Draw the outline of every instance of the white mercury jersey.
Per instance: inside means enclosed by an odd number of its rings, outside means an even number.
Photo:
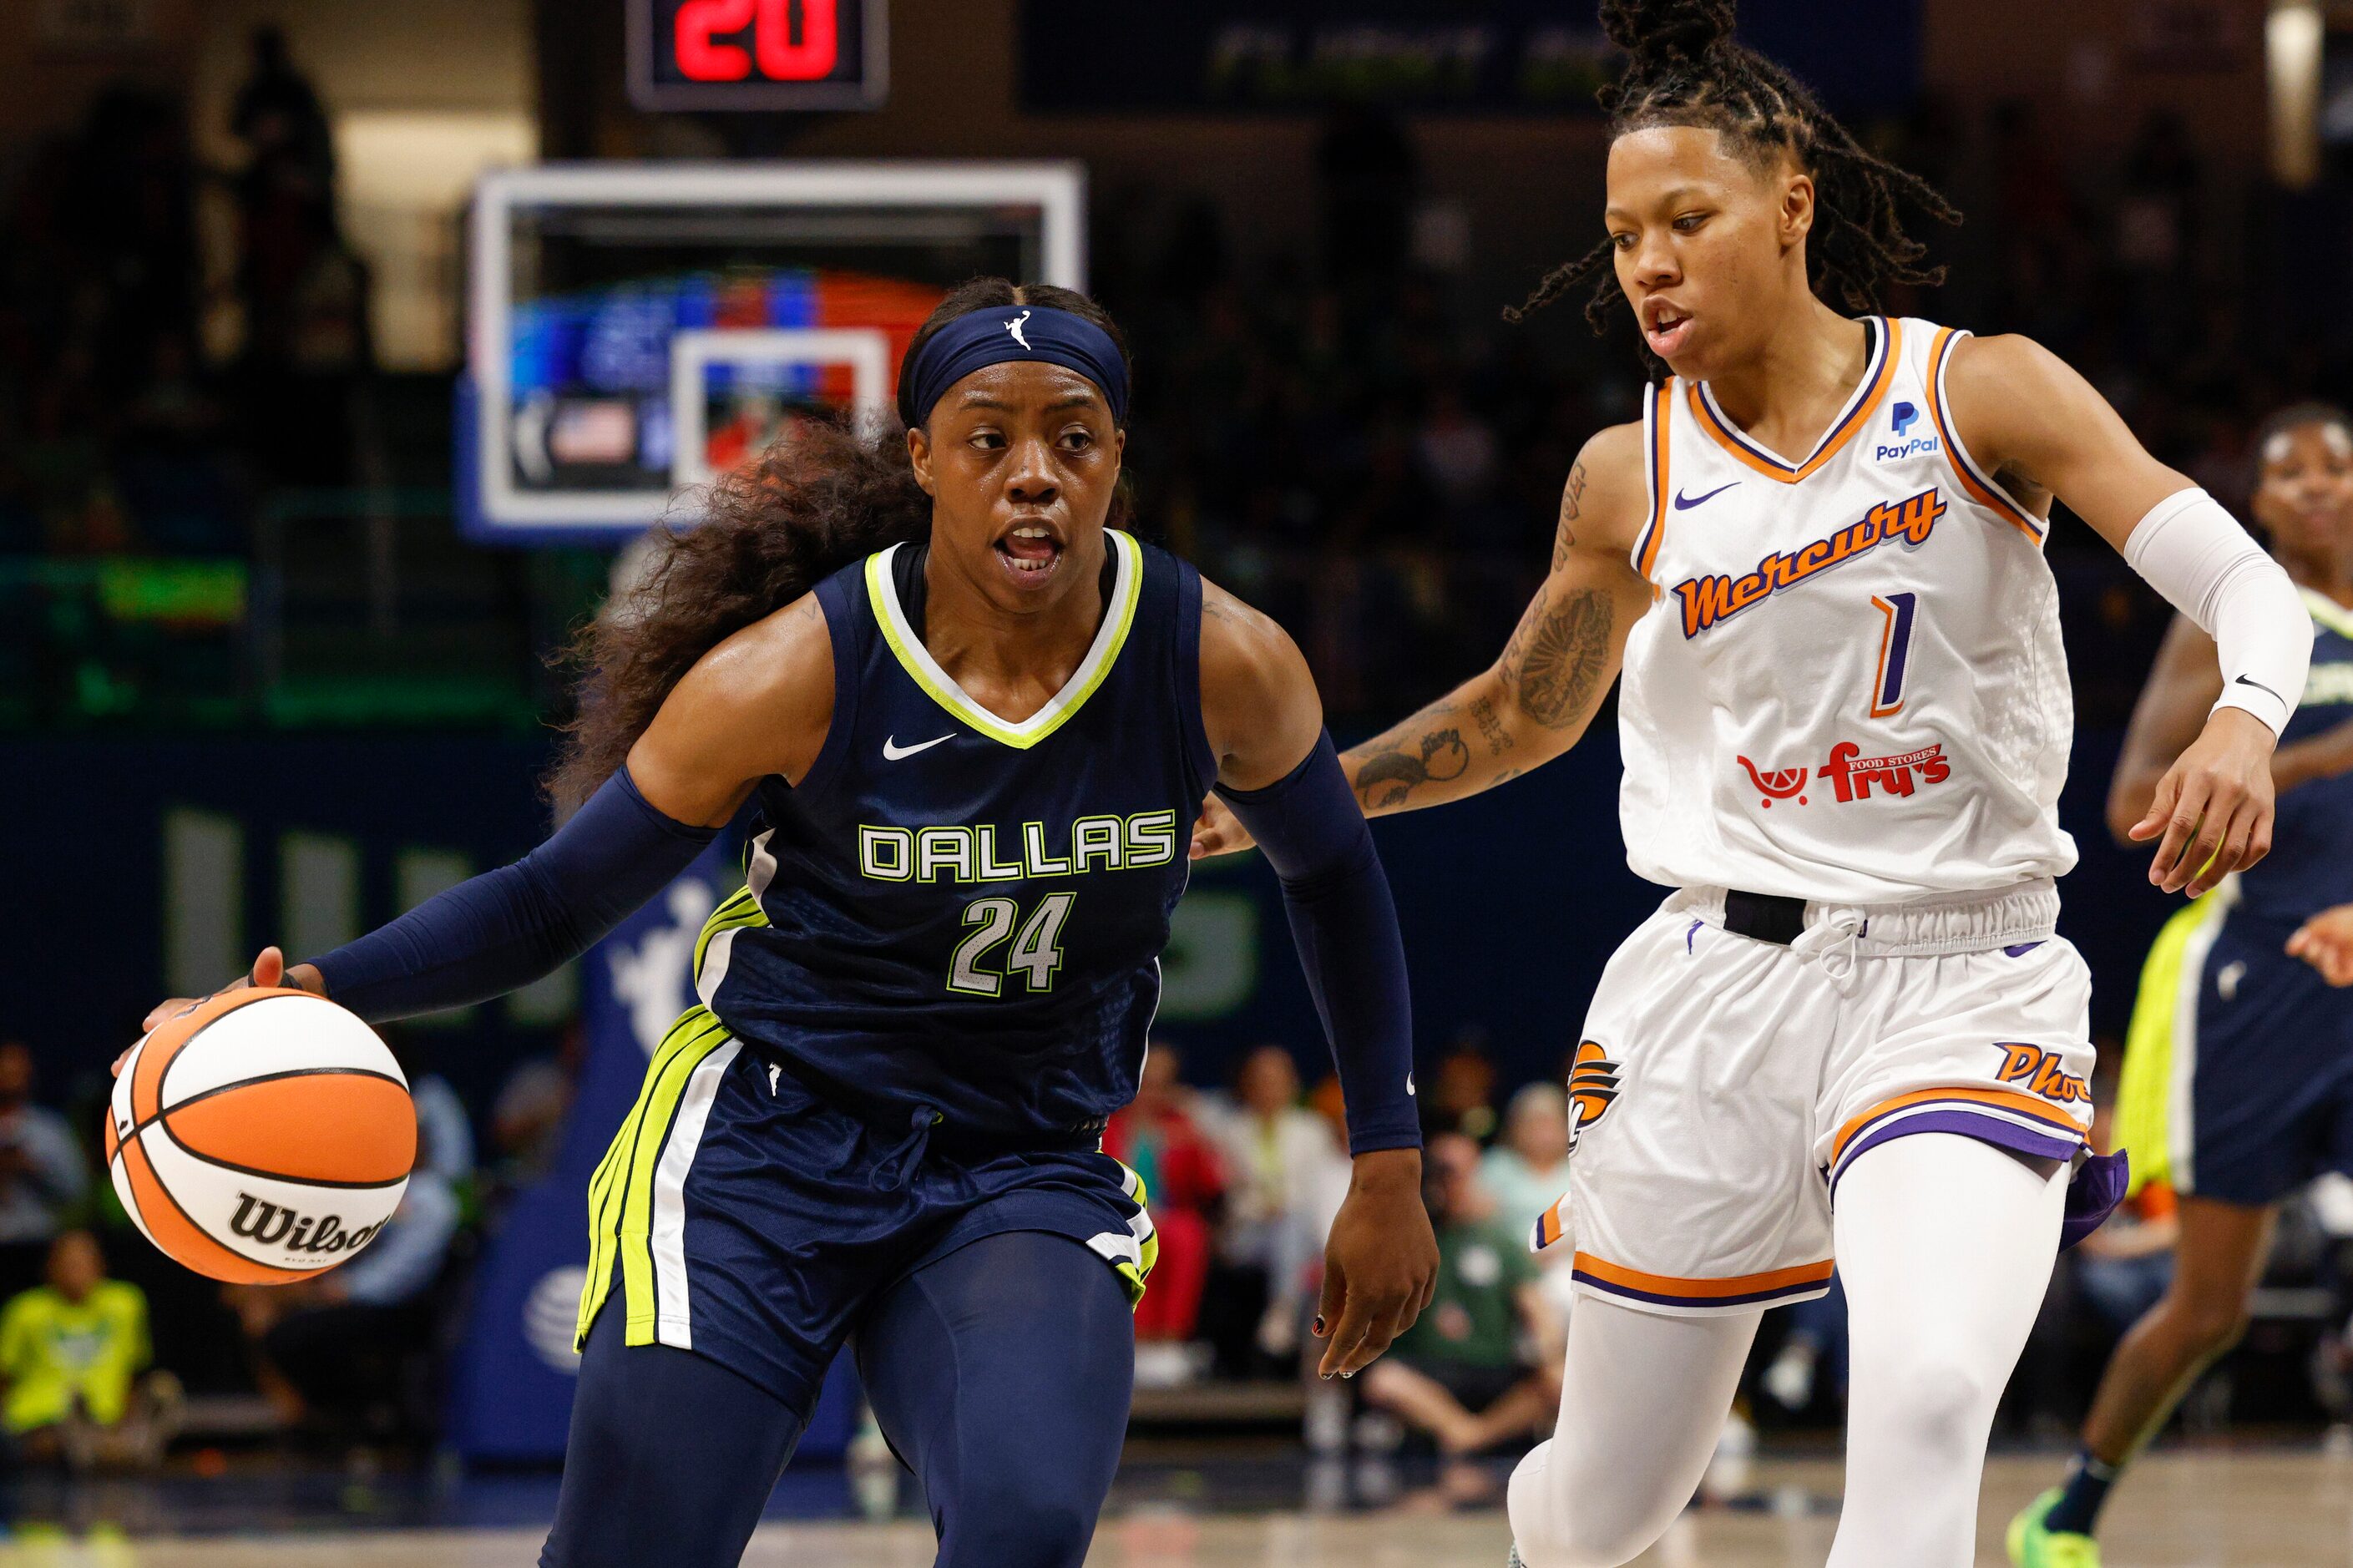
[[[1656,597],[1627,644],[1620,711],[1624,769],[1620,820],[1633,871],[1667,886],[1725,887],[1830,903],[1878,904],[2000,889],[2065,873],[2076,855],[2055,814],[2069,757],[2073,716],[2053,580],[2041,552],[2047,524],[2007,494],[1957,441],[1943,394],[1944,367],[1963,333],[1915,320],[1872,319],[1870,364],[1856,391],[1811,453],[1794,464],[1742,434],[1702,384],[1672,379],[1645,395],[1650,514],[1632,557]]]

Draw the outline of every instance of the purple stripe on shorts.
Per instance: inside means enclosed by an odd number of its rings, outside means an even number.
[[[1984,1101],[1959,1095],[1948,1098],[1917,1100],[1883,1110],[1856,1130],[1856,1135],[1869,1142],[1877,1142],[1869,1134],[1891,1119],[1901,1119],[1918,1113],[1922,1105],[1949,1105],[1983,1110]],[[2048,1124],[2053,1136],[2063,1137],[2073,1134],[2079,1143],[2083,1135],[2073,1123],[2054,1109],[2051,1113]],[[1839,1158],[1841,1166],[1865,1145],[1858,1142]],[[2013,1115],[2028,1116],[2023,1110],[2004,1107]]]
[[[2003,950],[2004,955],[2012,958],[2021,957],[2044,944],[2042,940],[2036,941],[2007,946]]]
[[[1831,1195],[1834,1202],[1837,1184],[1862,1152],[1897,1137],[1924,1132],[1948,1132],[1965,1136],[2030,1157],[2070,1160],[2083,1142],[2080,1134],[2071,1139],[2053,1133],[2039,1132],[1975,1110],[1947,1110],[1922,1112],[1883,1124],[1858,1138],[1831,1178]]]
[[[1630,1300],[1686,1308],[1718,1308],[1784,1301],[1799,1298],[1826,1294],[1831,1285],[1828,1279],[1726,1296],[1693,1297],[1647,1291],[1600,1279],[1582,1269],[1573,1269],[1572,1279],[1609,1294]]]

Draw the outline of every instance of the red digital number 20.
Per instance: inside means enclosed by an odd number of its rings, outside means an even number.
[[[736,44],[715,41],[721,37],[754,27],[754,45],[761,75],[771,80],[818,80],[831,75],[839,60],[839,0],[685,0],[675,16],[674,53],[681,73],[696,81],[736,81],[750,76],[754,55]],[[798,9],[799,38],[793,38],[793,12]]]

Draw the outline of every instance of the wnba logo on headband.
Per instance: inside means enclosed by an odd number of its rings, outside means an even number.
[[[995,364],[1017,361],[1038,361],[1060,364],[1091,380],[1102,392],[1116,424],[1125,421],[1130,394],[1125,361],[1113,339],[1096,323],[1071,311],[1043,306],[1020,308],[1018,315],[1008,318],[988,308],[954,318],[926,341],[902,368],[902,384],[913,390],[907,405],[916,425],[924,425],[940,398],[959,380]]]

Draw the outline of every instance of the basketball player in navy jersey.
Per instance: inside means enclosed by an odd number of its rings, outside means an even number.
[[[883,1433],[923,1480],[946,1568],[1079,1568],[1119,1457],[1133,1380],[1132,1307],[1155,1251],[1140,1181],[1099,1148],[1105,1119],[1135,1091],[1193,817],[1215,786],[1274,865],[1345,1090],[1356,1176],[1327,1244],[1322,1373],[1347,1376],[1370,1362],[1429,1300],[1438,1254],[1422,1203],[1403,954],[1389,892],[1298,650],[1276,626],[1119,529],[1129,373],[1117,328],[1083,295],[981,279],[953,292],[910,344],[897,396],[906,435],[871,445],[833,427],[802,432],[715,491],[707,521],[665,539],[647,586],[584,636],[587,685],[554,793],[581,805],[543,847],[307,965],[265,951],[248,979],[316,989],[373,1020],[472,1003],[524,984],[584,949],[670,881],[751,802],[745,889],[714,913],[696,951],[698,1004],[671,1030],[591,1188],[592,1259],[580,1314],[583,1362],[562,1494],[543,1564],[693,1567],[737,1563],[838,1347],[850,1343]]]
[[[2278,799],[2274,853],[2176,915],[2158,939],[2144,973],[2119,1094],[2116,1142],[2129,1152],[2135,1184],[2166,1180],[2181,1195],[2175,1271],[2166,1295],[2126,1332],[2102,1377],[2069,1475],[2013,1521],[2008,1546],[2021,1568],[2098,1568],[2095,1529],[2112,1485],[2200,1372],[2238,1339],[2266,1258],[2280,1203],[2327,1169],[2353,1170],[2353,999],[2331,989],[2314,930],[2326,931],[2323,911],[2353,899],[2353,418],[2327,405],[2300,404],[2273,416],[2255,439],[2259,469],[2250,509],[2303,598],[2314,637],[2308,678],[2270,764]],[[2183,618],[2172,625],[2133,718],[2111,789],[2108,818],[2120,837],[2146,813],[2162,775],[2191,742],[2224,684],[2213,639]]]

